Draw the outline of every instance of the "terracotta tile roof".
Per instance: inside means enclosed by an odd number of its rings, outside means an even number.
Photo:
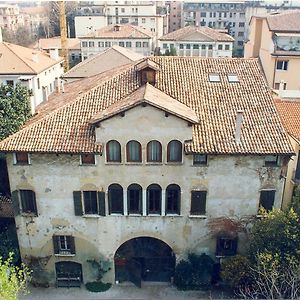
[[[91,33],[84,36],[81,36],[80,39],[85,38],[104,38],[108,39],[119,38],[128,38],[133,39],[144,38],[148,39],[153,37],[153,33],[147,30],[140,27],[131,25],[129,24],[121,24],[115,25],[113,24],[99,29],[94,32]],[[117,25],[119,28],[118,32],[115,29]]]
[[[270,90],[267,85],[257,60],[253,59],[208,58],[184,57],[157,57],[149,58],[159,65],[160,69],[157,73],[155,88],[194,110],[199,120],[198,124],[193,126],[193,140],[185,145],[186,152],[219,154],[292,154],[293,150],[275,108]],[[18,132],[4,140],[0,144],[0,151],[52,152],[57,153],[89,153],[101,151],[101,145],[95,143],[94,128],[88,123],[91,118],[115,103],[127,97],[139,88],[139,83],[134,64],[130,64],[119,69],[110,71],[66,86],[66,94],[59,97],[55,93],[44,106],[40,107],[39,114],[30,121]],[[241,142],[237,144],[234,137],[237,110],[244,110],[241,134]],[[209,82],[209,73],[219,73],[221,82]],[[238,74],[239,82],[230,83],[227,78],[228,73]]]
[[[192,123],[198,123],[198,118],[194,111],[189,107],[183,104],[154,87],[150,84],[147,83],[125,98],[113,104],[104,110],[92,117],[90,121],[91,124],[95,124],[102,121],[112,117],[115,115],[128,110],[139,105],[146,103],[162,110],[185,120]]]
[[[45,38],[39,39],[39,41],[35,44],[33,48],[35,49],[39,49],[48,50],[52,48],[56,48],[61,49],[61,40],[60,36],[56,36],[58,37],[49,38]],[[77,38],[69,38],[67,39],[68,45],[67,43],[68,49],[75,49],[80,50],[80,40]]]
[[[0,74],[37,74],[57,64],[59,62],[64,60],[60,57],[59,61],[54,60],[46,53],[17,45],[4,42],[0,43]],[[37,63],[33,59],[33,53],[37,54]]]
[[[269,28],[271,31],[282,32],[300,32],[300,10],[289,10],[291,11],[286,11],[274,14],[271,14],[267,16],[267,21]]]
[[[280,117],[285,128],[289,134],[295,138],[300,142],[300,99],[298,99],[298,101],[289,100],[285,100],[276,99],[274,102],[277,109]]]
[[[218,42],[223,41],[228,42],[232,42],[235,40],[229,35],[214,29],[208,27],[202,26],[198,27],[194,26],[187,26],[170,33],[167,34],[161,37],[159,40],[166,41],[170,40],[171,41],[173,40],[178,41],[182,40],[193,41],[195,40],[194,35],[196,33],[200,34],[199,35],[196,40],[207,41],[213,41]],[[189,36],[193,35],[193,37]]]
[[[101,73],[116,67],[129,63],[140,60],[144,55],[139,54],[120,46],[114,45],[114,46],[98,54],[94,55],[78,64],[71,69],[62,76],[65,78],[83,78],[93,76]]]

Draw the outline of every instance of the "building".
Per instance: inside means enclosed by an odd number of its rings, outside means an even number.
[[[79,64],[74,67],[64,74],[62,78],[63,78],[65,82],[70,82],[92,76],[96,75],[123,65],[137,61],[143,58],[143,56],[139,54],[129,50],[126,48],[115,45],[110,48],[87,59],[83,61]]]
[[[300,98],[296,99],[277,99],[274,101],[282,122],[286,129],[289,135],[290,140],[296,154],[296,156],[289,161],[285,187],[284,188],[284,192],[283,205],[285,208],[290,204],[293,194],[294,189],[300,182],[300,122],[299,118],[300,112]]]
[[[177,54],[181,56],[191,56],[214,57],[232,57],[232,52],[234,40],[231,36],[227,34],[211,28],[204,26],[188,26],[167,34],[159,39],[159,45],[161,53],[165,54],[166,50],[170,51],[173,47],[175,49]]]
[[[83,60],[91,56],[104,51],[109,48],[115,45],[121,46],[140,54],[146,56],[150,55],[153,51],[154,43],[154,37],[152,33],[145,30],[140,27],[128,24],[124,24],[122,25],[110,25],[102,28],[87,35],[79,37],[81,44],[81,52]]]
[[[23,16],[20,12],[18,5],[2,4],[0,2],[0,27],[4,28],[10,31],[14,31],[20,26],[24,26],[24,20]]]
[[[45,258],[44,271],[39,274],[50,282],[56,281],[58,286],[95,280],[96,272],[87,260],[106,260],[111,268],[103,280],[110,282],[132,281],[140,287],[142,281],[171,281],[175,264],[189,253],[206,253],[217,259],[242,251],[245,240],[242,234],[229,234],[222,226],[213,235],[209,228],[210,222],[226,218],[246,218],[256,216],[261,206],[268,210],[281,207],[286,163],[294,152],[274,106],[273,99],[256,59],[174,57],[156,56],[122,66],[104,73],[65,85],[64,93],[55,93],[47,102],[40,106],[38,112],[20,131],[0,142],[0,151],[7,153],[7,161],[21,255],[24,260],[30,256]]]
[[[69,38],[67,39],[67,43],[69,62],[69,66],[72,67],[81,62],[81,55],[80,40],[76,38]],[[32,48],[45,51],[49,54],[51,49],[58,49],[59,51],[59,55],[62,56],[62,55],[61,39],[59,35],[58,37],[48,38],[39,39],[39,41]]]
[[[123,24],[129,24],[143,28],[152,33],[157,39],[168,32],[168,15],[167,8],[163,2],[157,1],[104,1],[100,6],[93,5],[81,7],[79,15],[75,17],[75,23],[76,37],[82,36],[108,25]]]
[[[177,30],[181,28],[182,27],[183,3],[182,1],[169,1],[168,5],[169,7],[169,21],[168,23],[169,27],[168,32],[172,32]]]
[[[35,112],[35,107],[43,101],[48,99],[49,95],[54,92],[60,81],[59,79],[63,72],[62,61],[63,63],[63,58],[59,57],[57,49],[53,49],[49,55],[40,51],[35,50],[17,45],[0,41],[0,83],[13,85],[20,83],[32,90],[33,94],[30,100],[31,110]]]
[[[300,10],[296,10],[294,11],[287,11],[279,13],[270,14],[264,17],[252,17],[250,24],[250,33],[249,40],[246,44],[245,49],[245,57],[259,57],[265,76],[270,87],[276,90],[279,90],[281,81],[282,82],[284,90],[300,90],[300,80],[299,76],[294,76],[300,71]]]

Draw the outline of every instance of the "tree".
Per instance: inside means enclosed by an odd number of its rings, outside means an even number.
[[[19,267],[12,264],[13,257],[13,253],[10,253],[8,259],[4,261],[0,256],[0,299],[11,300],[17,300],[19,295],[28,293],[27,285],[30,280],[31,276],[31,271],[23,264]]]
[[[0,85],[0,140],[5,138],[19,129],[31,115],[29,105],[30,97],[32,94],[30,90],[23,86],[17,84],[16,87],[9,85]]]

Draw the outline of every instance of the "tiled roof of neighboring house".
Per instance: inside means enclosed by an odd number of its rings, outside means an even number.
[[[34,46],[33,48],[36,49],[41,49],[46,50],[50,49],[55,48],[61,49],[61,40],[60,36],[56,36],[58,37],[48,38],[43,38],[38,41]],[[68,38],[67,41],[67,48],[70,49],[75,49],[80,50],[80,40],[76,38]]]
[[[284,126],[288,133],[295,138],[300,142],[300,99],[297,100],[299,101],[288,100],[284,100],[276,99],[274,102]]]
[[[12,207],[12,203],[11,199],[5,196],[0,195],[0,218],[13,218],[14,216],[13,208]]]
[[[114,68],[118,66],[122,65],[139,60],[144,56],[139,54],[120,46],[116,45],[112,47],[83,61],[71,69],[62,76],[65,78],[83,78],[93,76]]]
[[[159,67],[156,76],[155,88],[194,110],[199,120],[198,124],[193,125],[193,140],[185,144],[185,152],[190,153],[229,154],[292,154],[293,150],[275,108],[270,90],[262,74],[258,61],[254,59],[242,59],[175,57],[167,57],[158,56],[147,58],[156,62]],[[65,94],[51,96],[47,102],[39,107],[39,113],[28,122],[21,130],[4,140],[0,144],[0,151],[17,151],[61,153],[97,153],[101,151],[102,145],[95,142],[95,136],[94,127],[90,125],[89,121],[110,106],[121,101],[135,92],[140,86],[134,63],[132,63],[107,72],[66,85]],[[235,143],[235,132],[237,110],[244,110],[240,143]],[[221,82],[210,82],[209,73],[219,73]],[[233,73],[238,76],[239,82],[229,82],[227,76]]]
[[[286,11],[274,14],[269,14],[267,17],[267,21],[269,28],[271,31],[282,32],[300,32],[300,10],[289,10],[291,11]]]
[[[165,41],[171,40],[169,41],[174,40],[179,41],[185,39],[183,40],[188,40],[191,35],[193,35],[190,39],[191,40],[195,40],[194,35],[197,32],[200,36],[196,39],[200,39],[202,41],[213,41],[211,40],[218,42],[222,41],[229,42],[233,42],[234,38],[229,35],[214,29],[207,27],[203,26],[197,27],[199,26],[188,26],[177,30],[173,32],[171,32],[159,38],[159,40],[167,40]]]
[[[158,108],[185,120],[192,123],[198,123],[198,118],[194,110],[184,104],[183,104],[154,87],[151,84],[147,83],[125,98],[109,106],[109,107],[92,117],[89,123],[95,124],[102,121],[112,117],[122,112],[126,111],[143,103],[146,103],[157,108]]]
[[[56,64],[60,61],[64,61],[62,57],[57,61],[53,59],[46,53],[17,45],[4,42],[0,43],[0,74],[37,74],[47,69]],[[33,53],[37,55],[37,61],[33,61]]]
[[[129,24],[121,24],[115,25],[113,24],[99,29],[84,36],[79,37],[82,38],[105,38],[109,39],[118,38],[128,38],[132,39],[139,38],[146,38],[148,39],[153,37],[153,33],[147,30],[140,27]],[[115,29],[118,28],[118,30]]]

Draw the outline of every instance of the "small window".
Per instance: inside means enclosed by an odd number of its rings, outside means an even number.
[[[73,191],[74,208],[75,216],[89,215],[93,215],[97,214],[101,216],[105,216],[105,192],[99,191],[100,192],[94,191]]]
[[[98,47],[104,47],[104,43],[105,42],[102,41],[98,42]]]
[[[89,47],[94,47],[94,42],[92,41],[89,42]]]
[[[180,206],[181,190],[179,186],[175,184],[172,184],[168,186],[166,190],[166,213],[169,214],[175,214],[179,215],[180,213]]]
[[[223,50],[223,45],[221,44],[218,45],[218,50]]]
[[[279,90],[280,88],[280,83],[276,82],[274,86],[274,88],[275,90]],[[282,85],[284,91],[285,89],[286,91],[287,84],[285,81]]]
[[[87,214],[98,214],[97,194],[97,192],[95,191],[84,191],[83,193],[84,213]]]
[[[235,74],[229,74],[227,75],[228,79],[228,82],[232,83],[239,82],[239,79],[237,75]]]
[[[87,47],[88,45],[89,44],[85,41],[83,41],[81,45],[83,47]]]
[[[279,70],[287,70],[288,68],[288,61],[279,60],[278,62],[277,60],[276,69]]]
[[[39,90],[40,88],[40,80],[41,79],[37,78],[37,84]]]
[[[105,43],[105,47],[111,47],[111,42],[110,41],[106,41]]]
[[[194,154],[193,157],[193,165],[207,165],[207,155],[205,154]]]
[[[14,85],[14,81],[12,80],[6,80],[6,84],[13,87]]]
[[[106,150],[107,162],[121,162],[121,147],[120,143],[114,140],[110,141],[106,144]]]
[[[183,44],[179,44],[179,49],[184,49],[184,45]]]
[[[211,73],[209,75],[209,81],[212,82],[220,82],[220,78],[219,74]]]
[[[243,22],[239,22],[239,26],[240,28],[245,27],[245,23]]]
[[[161,207],[162,193],[161,188],[160,186],[156,184],[151,184],[147,189],[147,214],[161,214]]]
[[[160,143],[161,142],[155,141],[150,141],[147,145],[147,161],[150,162],[162,162],[162,147]]]
[[[53,236],[53,242],[54,254],[59,255],[75,255],[75,244],[74,237],[72,236],[60,235],[62,236]]]
[[[208,45],[208,49],[211,50],[213,49],[213,45],[209,44],[211,45]]]
[[[143,46],[144,48],[148,48],[149,47],[149,43],[147,42],[143,42]]]
[[[174,140],[170,142],[169,143],[167,147],[167,161],[170,162],[182,162],[182,144],[180,141]]]
[[[230,50],[230,45],[225,45],[225,50],[228,50],[226,51]]]
[[[125,13],[125,8],[121,8],[121,12],[124,13]]]
[[[269,212],[273,209],[273,208],[275,197],[275,190],[265,190],[260,192],[260,196],[259,207],[265,208],[264,209]]]
[[[276,155],[268,155],[266,156],[265,157],[265,166],[270,166],[270,167],[274,166],[278,166],[278,156]]]
[[[191,49],[191,45],[190,44],[186,44],[186,49],[189,49],[187,50]]]
[[[206,50],[206,45],[201,45],[201,49],[204,50]]]
[[[111,184],[108,188],[108,193],[109,213],[111,214],[123,214],[123,187],[118,184]]]
[[[163,49],[167,49],[168,47],[168,46],[165,42],[163,45]]]
[[[206,200],[207,192],[205,191],[192,191],[191,194],[191,212],[190,210],[191,215],[205,215],[206,213]]]
[[[36,201],[35,192],[31,190],[20,190],[19,192],[20,194],[21,210],[23,213],[30,214],[37,216],[37,210]]]
[[[136,48],[141,48],[142,44],[141,42],[136,42]]]
[[[15,164],[26,165],[28,165],[30,163],[29,160],[29,154],[25,152],[18,152],[16,153],[15,154]]]
[[[237,251],[237,238],[230,238],[224,237],[221,237],[217,238],[216,252],[216,256],[231,256],[236,255]]]
[[[120,41],[119,44],[119,46],[124,47],[125,45],[124,41]]]
[[[199,45],[197,44],[193,44],[193,49],[199,50],[197,49],[199,49]]]
[[[95,165],[95,155],[93,154],[81,154],[80,159],[81,157],[81,165]]]
[[[128,214],[142,214],[142,188],[140,185],[136,184],[133,184],[128,187],[127,192],[128,210]]]
[[[141,148],[141,144],[139,142],[135,141],[129,141],[126,146],[127,154],[127,161],[130,162],[142,162]]]
[[[126,42],[126,47],[131,48],[132,47],[132,43],[130,42]]]
[[[142,18],[142,22],[143,24],[146,23],[146,19],[144,18]]]

